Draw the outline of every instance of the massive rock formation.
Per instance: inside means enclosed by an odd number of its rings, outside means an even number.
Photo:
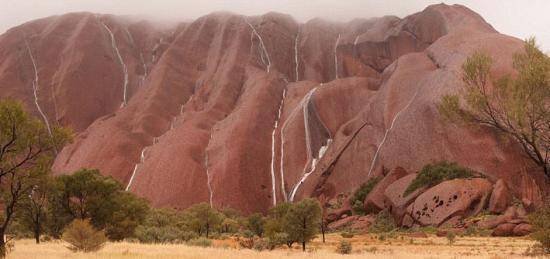
[[[49,123],[72,127],[77,134],[74,142],[59,153],[53,168],[56,173],[69,173],[84,167],[96,168],[122,182],[129,190],[149,199],[153,205],[183,208],[199,202],[208,202],[217,208],[232,207],[248,212],[265,211],[276,202],[293,201],[312,196],[334,197],[340,193],[354,190],[369,179],[399,166],[410,172],[418,171],[425,163],[442,160],[452,160],[481,172],[493,181],[501,179],[516,198],[538,202],[548,190],[548,181],[536,167],[522,156],[516,143],[503,139],[487,128],[470,128],[445,123],[438,114],[437,105],[442,95],[458,91],[462,88],[460,67],[467,56],[478,50],[485,51],[495,59],[493,75],[498,76],[512,71],[512,54],[522,50],[522,41],[498,33],[478,15],[462,5],[441,5],[429,6],[423,11],[405,18],[385,17],[337,24],[318,19],[301,24],[286,15],[271,13],[255,18],[226,13],[213,13],[191,22],[165,27],[121,17],[77,13],[37,20],[12,29],[0,36],[0,96],[21,99],[30,111]]]

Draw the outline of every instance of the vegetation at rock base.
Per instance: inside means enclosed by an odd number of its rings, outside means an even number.
[[[349,199],[349,202],[352,206],[353,213],[359,215],[364,215],[368,212],[364,209],[363,203],[366,197],[378,183],[382,178],[380,177],[375,177],[370,179],[365,183],[360,186]]]
[[[460,166],[453,162],[443,161],[433,164],[429,164],[423,167],[416,177],[406,189],[403,195],[406,196],[419,189],[423,187],[432,187],[444,181],[461,178],[470,178],[475,176],[476,174],[473,170],[466,168]]]
[[[351,254],[352,250],[352,245],[349,241],[343,240],[341,240],[337,247],[336,252],[340,254]]]
[[[439,111],[444,117],[453,122],[459,122],[490,127],[518,142],[526,156],[530,158],[546,175],[550,177],[550,58],[539,49],[534,38],[525,41],[524,51],[515,55],[513,59],[513,66],[518,75],[508,75],[497,79],[491,78],[491,70],[494,62],[488,55],[478,52],[469,57],[463,65],[463,74],[462,78],[465,86],[465,91],[459,94],[449,95],[444,96],[439,106]]]
[[[381,210],[377,215],[374,222],[373,223],[369,228],[369,232],[372,233],[384,233],[389,232],[394,230],[398,227],[397,226],[393,218],[390,213],[386,210]]]
[[[67,226],[63,233],[62,238],[65,242],[70,243],[68,247],[71,251],[76,252],[94,252],[100,250],[104,246],[107,241],[107,237],[105,235],[103,231],[95,230],[91,223],[89,219],[75,219],[72,223]]]
[[[532,238],[539,242],[542,248],[545,253],[550,254],[550,199],[546,199],[545,203],[540,208],[530,215],[530,221],[534,227],[534,231],[532,234]]]

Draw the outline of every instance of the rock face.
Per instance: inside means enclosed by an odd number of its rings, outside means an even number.
[[[389,185],[402,178],[408,174],[403,168],[399,167],[393,170],[379,182],[377,184],[366,197],[364,203],[365,211],[368,213],[375,213],[380,211],[386,207],[384,194]]]
[[[496,182],[490,199],[488,208],[491,213],[503,213],[506,209],[511,204],[512,200],[512,196],[510,191],[505,182],[501,179]]]
[[[492,184],[487,179],[475,178],[473,179],[457,179],[444,182],[427,190],[423,193],[408,207],[407,212],[411,217],[415,223],[421,226],[439,226],[449,220],[451,220],[455,217],[465,218],[469,216],[478,214],[485,206],[493,188]]]
[[[32,113],[51,124],[72,127],[77,134],[75,141],[60,152],[53,167],[56,174],[70,173],[81,168],[96,168],[120,181],[131,191],[149,199],[153,206],[183,208],[199,202],[207,202],[218,208],[233,207],[246,212],[265,211],[275,203],[322,196],[330,198],[357,188],[368,179],[381,175],[385,168],[403,167],[407,172],[416,172],[424,165],[433,161],[450,160],[484,173],[491,179],[502,179],[515,197],[537,204],[548,192],[548,179],[529,161],[522,156],[520,147],[513,141],[504,141],[488,128],[471,128],[448,124],[441,120],[437,107],[442,95],[459,91],[462,87],[460,69],[466,57],[478,50],[486,51],[495,61],[492,73],[497,76],[512,72],[512,54],[522,50],[522,41],[498,33],[478,15],[462,5],[432,5],[422,11],[404,18],[386,17],[335,24],[317,18],[302,24],[287,15],[271,13],[253,18],[227,13],[213,13],[191,22],[165,27],[113,16],[77,13],[40,19],[12,29],[0,36],[0,96],[20,99]],[[413,199],[398,197],[389,192],[391,186],[412,177],[408,175],[388,185],[385,191],[402,215]],[[380,197],[370,197],[375,208],[380,208]]]

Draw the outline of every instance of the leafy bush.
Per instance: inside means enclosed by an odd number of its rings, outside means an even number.
[[[446,234],[446,236],[449,245],[453,245],[456,239],[456,234],[454,232],[450,231]]]
[[[369,232],[376,233],[382,233],[389,232],[395,229],[396,227],[394,220],[390,214],[387,210],[382,210],[382,211],[378,213],[375,220],[371,226],[369,228]]]
[[[271,250],[269,242],[265,239],[260,238],[256,239],[254,241],[253,249],[258,251],[262,251],[267,249]]]
[[[183,241],[187,241],[198,238],[198,236],[195,232],[191,231],[185,231],[181,233],[180,238]]]
[[[350,232],[342,232],[341,235],[343,238],[350,238],[354,237],[354,234]]]
[[[381,179],[381,177],[376,177],[370,179],[365,183],[360,186],[350,198],[349,201],[352,206],[352,211],[353,209],[354,214],[363,215],[367,214],[364,208],[363,203],[366,197],[372,190]]]
[[[136,238],[141,242],[146,243],[178,243],[182,241],[187,241],[183,238],[186,238],[188,233],[184,234],[177,228],[167,226],[163,227],[151,226],[140,226],[136,229],[135,234]],[[193,231],[194,236],[189,239],[197,236]]]
[[[466,168],[460,166],[454,162],[443,161],[435,164],[429,164],[423,167],[417,176],[411,183],[404,192],[404,197],[410,194],[416,190],[423,187],[431,187],[436,185],[444,181],[461,178],[472,178],[476,174],[473,170]]]
[[[187,244],[191,246],[208,247],[212,246],[212,241],[209,239],[203,237],[199,237],[199,238],[192,239],[187,242]]]
[[[550,199],[547,199],[545,203],[540,208],[530,215],[530,220],[534,228],[534,232],[532,234],[533,239],[539,242],[542,248],[545,253],[550,253]]]
[[[271,250],[281,245],[287,244],[287,243],[289,239],[289,235],[286,233],[275,233],[271,235],[266,239],[269,245],[269,249]]]
[[[94,229],[89,220],[84,220],[76,219],[66,228],[62,236],[63,240],[70,244],[68,247],[71,251],[76,252],[92,252],[100,250],[104,245],[106,243],[107,239],[103,231],[98,231]]]
[[[336,252],[340,254],[350,254],[352,251],[352,247],[351,243],[345,240],[341,240],[337,247]]]

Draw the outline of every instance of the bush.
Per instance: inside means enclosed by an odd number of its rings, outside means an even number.
[[[386,210],[382,210],[376,217],[375,221],[373,223],[369,228],[369,232],[376,233],[382,233],[389,232],[395,229],[396,225],[392,217],[388,211]]]
[[[530,216],[530,220],[534,228],[534,230],[531,236],[540,244],[542,248],[545,253],[550,253],[550,199],[548,199],[543,205]]]
[[[352,251],[352,247],[351,243],[345,240],[341,240],[337,248],[336,252],[340,254],[350,254]]]
[[[80,251],[83,252],[92,252],[100,250],[104,245],[106,243],[107,239],[103,231],[98,231],[93,228],[89,220],[84,220],[76,219],[67,227],[63,233],[62,238],[65,241],[70,244],[68,247],[71,251],[76,252]]]
[[[343,238],[350,238],[354,237],[354,234],[350,232],[342,232],[341,235]]]
[[[197,236],[193,231],[193,236],[188,236],[191,235],[187,232],[183,233],[179,229],[172,227],[168,226],[164,227],[148,226],[140,226],[136,229],[135,234],[136,238],[141,242],[146,243],[179,243],[182,241],[186,241],[190,239],[195,238]]]
[[[187,244],[191,246],[208,247],[209,247],[212,245],[212,241],[209,239],[203,237],[199,237],[188,241]]]
[[[459,166],[459,165],[453,162],[444,161],[434,164],[429,164],[423,167],[417,176],[406,189],[403,195],[406,196],[410,194],[416,190],[423,187],[432,187],[444,181],[461,178],[472,178],[476,174],[473,170]]]
[[[281,245],[287,244],[287,243],[289,239],[289,235],[286,233],[276,233],[272,235],[270,235],[267,239],[267,241],[269,245],[269,249],[272,250]]]
[[[354,214],[363,215],[367,213],[364,208],[363,204],[366,197],[372,190],[381,179],[381,177],[377,177],[369,179],[366,183],[365,183],[360,186],[351,197],[350,196],[349,202],[352,206],[352,211],[353,209]]]
[[[253,249],[258,251],[262,251],[267,249],[272,250],[272,248],[270,248],[270,245],[268,241],[264,239],[260,238],[254,240]]]
[[[446,237],[448,241],[449,246],[450,245],[453,245],[456,239],[456,234],[454,232],[450,231],[448,233],[447,231]]]
[[[180,238],[183,241],[187,241],[198,238],[198,234],[196,232],[190,231],[185,231],[181,233]]]

